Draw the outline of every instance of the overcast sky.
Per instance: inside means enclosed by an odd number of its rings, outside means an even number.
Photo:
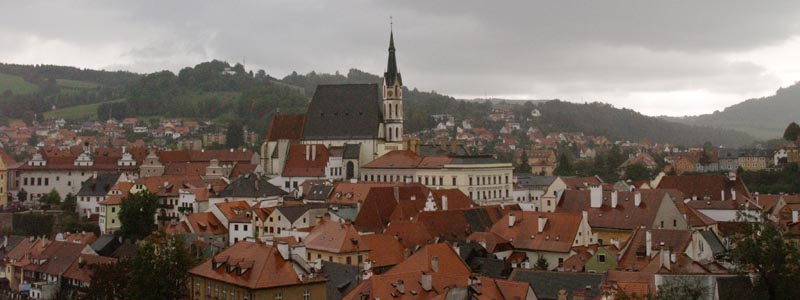
[[[262,69],[279,79],[292,72],[346,72],[350,67],[381,75],[385,68],[390,14],[393,18],[398,61],[406,85],[464,98],[498,97],[520,99],[560,99],[577,102],[602,101],[651,115],[688,115],[709,113],[749,98],[771,95],[777,89],[800,80],[800,1],[517,1],[331,1],[0,1],[0,61],[27,64],[46,63],[100,69],[151,72],[166,69],[173,71],[215,58],[233,63],[246,60],[246,69]]]

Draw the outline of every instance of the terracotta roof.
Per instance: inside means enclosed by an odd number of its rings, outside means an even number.
[[[195,276],[211,279],[250,289],[263,289],[317,282],[326,280],[322,275],[312,278],[307,277],[299,278],[291,261],[284,260],[278,250],[274,246],[244,241],[235,244],[212,258],[191,269],[189,273]],[[236,272],[229,272],[228,267],[236,268]]]
[[[601,179],[595,176],[593,177],[561,177],[568,189],[576,190],[579,189],[584,189],[590,186],[597,186],[603,183]]]
[[[251,222],[252,218],[247,214],[250,214],[250,205],[245,201],[234,201],[230,202],[221,202],[215,204],[216,206],[229,222],[235,222],[239,223],[244,222]]]
[[[206,168],[210,164],[207,162],[178,162],[174,163],[168,163],[164,164],[165,168],[163,175],[175,175],[182,176],[180,175],[191,176],[202,176],[206,174]]]
[[[369,258],[373,263],[373,267],[380,267],[393,266],[398,264],[404,260],[404,247],[399,241],[392,236],[387,234],[368,234],[359,236],[359,243],[362,248],[370,250]]]
[[[581,213],[553,212],[542,212],[520,211],[507,214],[493,226],[490,231],[508,240],[510,240],[515,249],[522,249],[536,251],[540,251],[559,252],[564,253],[569,252],[578,233],[582,217]],[[538,217],[543,217],[547,219],[543,232],[538,233]],[[509,227],[509,214],[514,215],[516,221],[512,227]]]
[[[439,241],[449,241],[453,242],[464,241],[474,232],[487,231],[507,213],[511,211],[518,211],[519,207],[510,205],[505,207],[495,206],[485,206],[461,209],[452,209],[445,211],[436,211],[420,212],[414,221],[394,221],[386,228],[385,233],[398,236],[401,242],[408,248],[413,249],[417,246]]]
[[[213,213],[209,212],[203,213],[196,213],[187,215],[185,220],[188,224],[191,229],[193,233],[209,233],[213,235],[222,235],[227,234],[227,230],[220,221],[215,217]]]
[[[358,232],[352,224],[341,223],[328,220],[323,220],[313,229],[305,239],[303,243],[310,249],[334,253],[348,253],[355,252],[359,244],[353,241],[359,241],[359,236]]]
[[[92,244],[93,242],[97,240],[97,236],[92,232],[81,232],[79,233],[69,233],[64,235],[64,241],[66,242],[84,245]]]
[[[410,183],[402,186],[390,187],[371,187],[365,199],[354,223],[361,232],[382,232],[386,225],[391,221],[409,220],[417,216],[425,207],[428,196],[432,196],[437,208],[442,209],[442,196],[448,196],[448,209],[468,208],[474,203],[459,190],[443,190],[435,192],[422,184],[416,183]]]
[[[282,139],[295,140],[300,140],[302,137],[305,121],[305,114],[291,114],[289,115],[275,115],[272,120],[268,131],[265,138],[266,141],[274,141]]]
[[[284,177],[325,177],[325,168],[329,162],[330,153],[325,145],[318,144],[314,145],[294,144],[289,146],[287,158],[282,175]]]
[[[452,162],[452,158],[445,156],[420,156],[409,150],[393,150],[360,167],[362,168],[371,169],[439,169]]]
[[[331,193],[328,201],[332,203],[351,204],[360,203],[364,202],[371,188],[376,187],[407,186],[411,183],[399,183],[377,182],[360,182],[354,183],[347,181],[338,181],[334,183],[334,189]]]
[[[720,200],[732,200],[732,195],[731,190],[736,191],[736,201],[724,201],[725,203],[711,203],[708,207],[731,208],[736,208],[751,198],[749,191],[742,181],[738,176],[735,181],[731,181],[727,176],[710,176],[666,176],[662,178],[657,188],[662,189],[675,189],[681,191],[686,198],[690,198],[697,197],[698,201],[691,201],[689,205],[698,208],[704,208],[701,204],[705,205],[706,200],[713,202],[724,202]],[[724,199],[722,199],[722,193],[724,193]]]
[[[565,190],[556,208],[556,212],[565,212],[580,213],[584,211],[588,211],[589,225],[593,228],[599,228],[631,230],[644,226],[648,228],[655,226],[654,222],[663,201],[670,201],[681,198],[682,194],[676,190],[647,189],[630,192],[617,192],[617,208],[611,208],[611,199],[614,192],[602,191],[602,205],[598,208],[591,207],[590,190]],[[638,192],[641,197],[641,202],[639,206],[635,206],[635,196]]]
[[[91,278],[94,272],[95,266],[103,264],[109,264],[116,263],[118,259],[114,258],[94,255],[81,254],[77,260],[76,259],[63,275],[66,278],[76,280],[87,283],[91,283]]]
[[[119,194],[109,195],[102,201],[98,203],[101,205],[121,205],[122,199],[128,196],[130,191],[134,184],[133,182],[121,181],[116,184],[111,188],[110,192],[115,191],[119,191]]]
[[[669,248],[672,253],[678,254],[683,253],[691,241],[691,232],[687,230],[644,229],[640,229],[635,232],[624,246],[620,258],[619,267],[626,270],[632,270],[637,271],[646,270],[652,272],[656,272],[660,267],[660,265],[648,266],[652,260],[659,261],[658,257],[654,254],[659,252],[663,246]],[[651,234],[651,257],[646,257],[646,234],[649,230]]]

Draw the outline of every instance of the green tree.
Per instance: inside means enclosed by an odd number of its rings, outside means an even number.
[[[541,255],[539,255],[534,267],[535,270],[545,270],[545,271],[549,270],[549,264],[545,258]]]
[[[155,216],[158,206],[158,197],[154,194],[147,191],[140,191],[140,192],[132,194],[122,200],[119,216],[121,224],[120,232],[123,237],[134,240],[140,240],[148,236],[158,228],[155,222]]]
[[[76,212],[77,206],[77,196],[73,195],[72,193],[68,193],[63,200],[60,205],[61,206],[61,210],[65,212]]]
[[[566,153],[561,153],[559,157],[558,164],[558,166],[554,169],[553,174],[557,176],[570,176],[575,175],[572,165],[569,158]]]
[[[521,173],[531,173],[532,168],[531,167],[528,161],[528,157],[526,152],[523,148],[520,159],[521,161],[517,171]]]
[[[41,204],[53,206],[59,205],[61,202],[61,197],[58,192],[54,189],[53,188],[50,192],[40,197],[39,201]]]
[[[232,121],[228,126],[226,134],[226,146],[229,148],[237,148],[241,147],[244,143],[244,135],[243,126],[240,120]]]
[[[18,190],[17,195],[16,195],[18,200],[22,202],[27,200],[28,193],[27,192],[24,188],[20,188],[22,189]]]
[[[193,261],[188,251],[184,246],[183,239],[174,235],[169,235],[161,231],[149,236],[140,247],[135,257],[131,259],[130,272],[130,278],[125,290],[127,295],[130,299],[153,300],[171,300],[183,299],[187,294],[188,270],[192,267]]]
[[[641,180],[649,180],[651,175],[650,170],[646,167],[640,164],[629,164],[625,169],[625,179],[628,179],[636,181]]]
[[[753,211],[742,211],[738,213],[737,221],[746,223],[742,230],[732,237],[732,255],[733,261],[737,262],[737,271],[744,274],[756,274],[756,288],[762,288],[766,290],[770,300],[791,299],[800,299],[800,290],[796,289],[796,284],[800,278],[800,252],[797,247],[783,239],[784,228],[779,224],[772,222],[767,214],[757,214]]]
[[[86,293],[81,300],[123,300],[130,299],[125,292],[125,288],[129,281],[130,266],[129,261],[120,261],[120,262],[108,264],[98,264],[93,266],[93,273],[91,277],[90,285]]]
[[[784,133],[783,138],[788,141],[793,142],[797,141],[800,136],[800,125],[794,122],[791,122],[787,127]]]

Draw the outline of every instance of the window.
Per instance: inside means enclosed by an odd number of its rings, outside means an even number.
[[[248,230],[248,225],[243,225],[243,227],[244,231],[248,231],[249,229]]]
[[[351,265],[352,263],[352,258],[349,256],[347,256],[346,259],[346,263],[347,265]]]
[[[456,184],[456,177],[452,177],[452,185],[455,186]]]
[[[601,263],[605,263],[606,261],[606,259],[605,254],[599,254],[598,257],[598,261]]]
[[[311,299],[311,295],[309,290],[305,290],[303,294],[303,300],[309,300]]]
[[[41,186],[42,184],[42,178],[40,177],[38,178],[37,179],[37,184],[35,185]]]
[[[289,181],[285,181],[285,186],[284,184],[285,188],[290,188],[290,182]]]
[[[116,207],[112,207],[112,212],[113,214],[116,210]]]
[[[673,227],[677,227],[677,220],[675,219],[673,219]]]
[[[276,292],[274,298],[276,300],[282,300],[283,298],[282,299],[282,294],[280,292]]]
[[[237,231],[239,230],[239,225],[237,224],[235,225],[234,226],[234,230]]]
[[[363,262],[363,257],[362,255],[358,255],[358,262],[359,264]]]
[[[664,221],[662,221],[664,220],[660,221],[660,228],[664,228]]]

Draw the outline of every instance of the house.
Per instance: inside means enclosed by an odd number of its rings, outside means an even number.
[[[291,249],[298,252],[292,252],[289,244],[268,245],[258,242],[243,241],[233,245],[227,249],[190,270],[189,289],[191,299],[196,300],[226,297],[237,299],[292,299],[325,300],[327,277],[302,259],[303,249]]]
[[[699,231],[660,229],[640,229],[635,232],[631,238],[623,247],[620,253],[619,268],[627,271],[653,273],[680,274],[725,274],[729,273],[726,269],[714,261],[714,255],[711,246]]]
[[[570,272],[555,272],[539,271],[520,269],[515,269],[509,278],[510,281],[524,282],[530,285],[539,300],[592,299],[598,299],[603,294],[606,283],[606,276],[601,274]]]
[[[324,203],[311,203],[299,205],[287,205],[274,207],[262,223],[262,227],[257,229],[263,234],[257,237],[260,237],[265,235],[286,236],[290,235],[297,230],[310,228],[316,226],[321,219],[328,211],[328,205]]]
[[[751,200],[752,196],[744,183],[735,173],[731,172],[728,176],[711,175],[703,176],[664,176],[657,185],[657,189],[674,189],[680,191],[684,196],[684,203],[692,208],[716,221],[735,221],[737,218],[737,212],[741,209],[745,209],[760,210],[760,207]]]
[[[470,268],[460,257],[450,245],[445,243],[439,243],[426,246],[387,272],[382,274],[374,275],[367,270],[360,283],[341,299],[348,300],[375,299],[392,299],[400,297],[411,300],[440,299],[510,300],[514,299],[529,300],[537,299],[529,284],[472,275]]]
[[[105,200],[110,190],[117,182],[120,177],[120,174],[111,173],[107,174],[99,174],[90,178],[83,183],[77,194],[77,209],[80,217],[89,217],[100,212],[100,208],[99,203]]]
[[[214,204],[209,210],[221,223],[227,230],[228,234],[228,241],[231,246],[237,242],[255,238],[254,237],[254,228],[252,225],[252,215],[251,206],[245,201],[232,201],[230,202],[223,202]]]
[[[100,208],[98,222],[102,234],[112,234],[121,228],[121,222],[119,219],[119,213],[121,209],[121,204],[123,199],[128,197],[130,190],[134,187],[134,182],[124,181],[119,181],[109,190],[108,194],[103,201],[97,202]]]
[[[572,255],[572,246],[587,246],[596,244],[598,236],[594,233],[588,223],[588,216],[586,212],[580,213],[538,212],[521,211],[509,213],[491,227],[490,232],[510,241],[515,251],[523,252],[529,261],[535,261],[541,257],[547,262],[551,270],[561,267],[564,261]]]
[[[251,206],[262,201],[267,206],[276,206],[283,200],[283,196],[287,195],[287,192],[269,182],[269,178],[258,174],[245,174],[235,179],[222,190],[210,197],[209,201],[212,204],[224,201],[247,201]]]
[[[513,201],[511,193],[513,189],[511,181],[513,169],[511,163],[503,163],[492,157],[486,156],[422,156],[409,150],[396,150],[386,154],[361,167],[362,180],[374,182],[413,182],[420,183],[433,188],[459,189],[480,205],[485,205],[509,202]]]
[[[404,259],[404,250],[400,242],[390,235],[382,234],[370,234],[360,235],[352,224],[323,220],[309,234],[303,243],[307,250],[307,261],[319,260],[349,265],[362,266],[368,261],[371,267],[377,270],[384,270],[396,265]]]
[[[588,213],[588,222],[594,233],[598,235],[597,243],[602,245],[606,243],[615,245],[618,247],[627,240],[634,231],[641,228],[680,229],[687,230],[688,226],[686,220],[673,201],[682,199],[683,195],[676,190],[662,190],[658,189],[638,190],[632,192],[604,191],[599,187],[592,187],[588,190],[567,190],[562,193],[555,212]]]
[[[724,148],[720,148],[718,151],[718,155],[719,169],[722,171],[728,171],[728,172],[737,170],[739,166],[739,151],[735,149]]]
[[[628,166],[635,165],[639,165],[643,166],[649,170],[654,170],[658,168],[658,164],[653,157],[649,154],[645,152],[641,152],[633,156],[632,156],[626,160],[623,164],[618,167],[623,172]]]
[[[4,208],[8,206],[11,200],[8,195],[10,194],[9,189],[11,185],[9,184],[10,180],[9,175],[10,177],[8,166],[15,165],[16,163],[13,158],[0,148],[0,208]]]
[[[76,261],[74,261],[63,275],[63,284],[76,291],[79,296],[84,295],[91,286],[92,276],[94,275],[95,269],[103,265],[108,265],[115,264],[118,260],[114,258],[95,255],[81,254]]]
[[[514,198],[523,210],[534,211],[538,211],[542,208],[539,207],[541,198],[546,192],[549,187],[555,181],[557,177],[551,176],[538,176],[530,174],[515,174],[514,185]]]

